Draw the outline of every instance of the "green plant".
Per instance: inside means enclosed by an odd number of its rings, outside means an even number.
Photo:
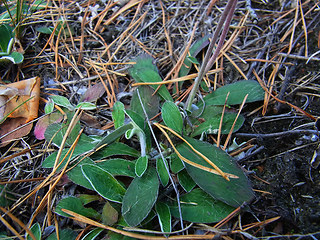
[[[186,105],[176,105],[171,95],[165,86],[151,85],[162,81],[151,56],[142,55],[135,59],[136,63],[128,72],[136,82],[150,84],[150,86],[139,86],[133,95],[129,110],[120,102],[114,103],[112,115],[115,130],[103,137],[89,136],[83,134],[78,138],[80,127],[79,123],[66,135],[68,123],[51,124],[45,132],[46,141],[51,141],[60,148],[59,152],[52,154],[45,159],[42,166],[46,168],[54,168],[54,171],[62,171],[68,166],[66,173],[70,180],[79,185],[92,190],[104,198],[103,210],[87,208],[86,203],[81,196],[63,198],[57,205],[55,211],[59,215],[80,220],[77,216],[82,215],[81,220],[93,225],[100,221],[107,225],[103,227],[116,232],[125,227],[137,227],[148,228],[150,222],[158,221],[161,232],[167,235],[171,233],[173,219],[178,219],[183,230],[185,221],[197,223],[207,223],[218,222],[244,203],[253,200],[254,194],[247,178],[232,157],[219,147],[205,141],[207,134],[230,134],[241,128],[245,118],[235,111],[236,106],[251,102],[263,100],[264,91],[256,81],[241,81],[221,87],[212,93],[207,94],[203,101],[193,104],[194,95],[190,97]],[[208,43],[208,35],[190,48],[191,55],[185,59],[186,67],[180,71],[179,76],[186,76],[192,64],[199,64],[196,55]],[[60,102],[53,98],[53,102],[72,110],[74,107],[64,99]],[[130,146],[129,141],[139,143],[140,151]],[[196,92],[202,78],[201,76],[194,87]],[[149,120],[160,112],[162,114],[153,121]],[[234,9],[236,0],[228,8]],[[202,70],[205,74],[208,65]],[[110,227],[116,223],[116,228]],[[230,16],[226,15],[229,22]],[[72,144],[77,140],[77,145]],[[154,94],[155,89],[159,90]]]
[[[10,61],[15,64],[22,63],[24,58],[22,53],[15,48],[15,43],[19,43],[22,36],[23,27],[24,21],[28,15],[30,15],[33,11],[45,8],[45,1],[41,0],[34,1],[33,3],[26,3],[26,1],[21,0],[13,1],[1,0],[1,2],[4,6],[6,10],[5,12],[1,13],[0,18],[0,61]]]
[[[251,81],[241,81],[220,88],[216,91],[207,95],[204,99],[204,103],[200,102],[188,117],[189,124],[185,124],[181,114],[184,110],[168,99],[167,89],[163,88],[157,95],[153,95],[153,90],[148,86],[139,86],[133,96],[130,109],[126,110],[121,102],[115,103],[112,115],[116,129],[103,138],[81,135],[77,145],[74,149],[70,163],[71,170],[67,172],[69,179],[79,185],[95,191],[105,199],[106,204],[111,204],[114,210],[109,212],[117,213],[118,225],[125,226],[134,226],[144,225],[157,215],[161,231],[170,233],[172,218],[201,223],[216,222],[221,220],[244,202],[249,202],[254,196],[251,188],[245,175],[229,155],[218,147],[195,138],[201,135],[203,140],[206,134],[218,133],[221,119],[222,123],[221,132],[227,134],[230,130],[237,131],[242,125],[244,118],[233,112],[223,111],[223,107],[227,94],[228,98],[227,104],[231,106],[242,104],[244,97],[249,102],[263,100],[264,92],[257,82]],[[77,197],[71,197],[59,201],[55,212],[63,216],[70,216],[63,209],[100,221],[104,217],[95,210],[86,208]],[[129,70],[135,80],[145,82],[153,80],[148,77],[158,74],[155,67],[152,63],[152,58],[146,55],[136,58],[136,64]],[[58,169],[62,169],[65,165],[67,154],[81,127],[78,123],[68,137],[60,158],[56,163],[56,152],[43,161],[43,167],[49,168],[61,163]],[[45,138],[60,147],[68,123],[51,124],[46,131]],[[172,146],[167,146],[160,142],[158,147],[152,145],[152,139],[154,135],[152,124],[160,130]],[[126,139],[136,139],[140,144],[140,152],[124,143],[119,141],[124,135]],[[66,98],[54,96],[52,101],[69,109],[74,108]],[[161,110],[161,118],[165,125],[161,125],[155,121],[149,125],[144,122],[158,113],[159,106]],[[132,179],[129,184],[121,181],[117,176],[125,176]],[[179,196],[180,189],[184,189],[185,193]],[[170,191],[173,185],[177,193]],[[129,119],[130,123],[126,123],[125,118]],[[154,141],[159,141],[157,136]]]

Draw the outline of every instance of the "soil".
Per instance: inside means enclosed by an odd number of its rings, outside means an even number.
[[[208,4],[215,1],[163,1],[166,17],[166,28],[172,41],[172,56],[162,22],[162,13],[159,1],[144,1],[139,12],[136,5],[130,11],[126,11],[108,25],[100,25],[95,36],[92,31],[98,19],[88,20],[85,30],[86,37],[82,47],[79,43],[82,30],[79,18],[84,16],[87,5],[100,7],[98,13],[104,9],[103,1],[77,1],[79,5],[72,1],[64,2],[70,25],[75,31],[73,41],[67,36],[63,36],[58,44],[55,39],[39,57],[35,58],[48,41],[49,35],[39,34],[34,28],[42,22],[27,25],[22,42],[25,50],[25,63],[19,66],[7,65],[1,67],[1,80],[6,82],[37,76],[41,77],[42,97],[58,93],[69,98],[71,102],[77,103],[80,97],[82,88],[88,88],[90,80],[81,83],[80,79],[98,75],[96,70],[87,60],[99,62],[99,57],[107,61],[113,53],[117,53],[111,61],[119,63],[128,62],[138,55],[147,51],[153,56],[161,74],[164,78],[177,62],[188,42],[195,22],[200,22],[195,32],[194,40],[212,32],[227,1],[220,1],[214,5],[208,17],[206,13]],[[241,215],[241,220],[243,225],[280,216],[277,220],[251,232],[252,236],[264,238],[268,235],[278,239],[288,239],[290,234],[292,239],[320,239],[320,168],[316,163],[312,165],[312,159],[319,146],[318,130],[315,120],[287,104],[279,104],[271,98],[265,116],[261,110],[262,102],[247,105],[243,111],[247,121],[239,132],[253,134],[248,137],[236,135],[238,143],[250,140],[258,152],[247,151],[245,157],[239,160],[239,164],[248,172],[253,187],[256,191],[256,198],[252,203],[248,203]],[[258,20],[249,15],[244,28],[227,52],[230,57],[250,79],[256,79],[253,74],[253,68],[267,85],[276,65],[267,61],[271,60],[284,63],[276,74],[272,91],[277,96],[283,91],[281,98],[317,118],[320,114],[320,82],[319,61],[313,60],[306,64],[306,59],[297,59],[293,57],[278,57],[277,52],[287,53],[291,36],[281,39],[291,28],[295,15],[295,8],[289,4],[297,1],[258,1],[252,1],[252,7],[257,15]],[[111,123],[110,103],[120,98],[123,103],[129,102],[132,89],[130,85],[131,81],[128,75],[123,76],[128,67],[119,64],[111,69],[119,74],[110,76],[109,87],[113,84],[114,96],[105,95],[98,101],[98,105],[106,106],[93,114],[101,127]],[[41,177],[47,174],[40,166],[44,156],[36,158],[30,165],[28,157],[36,155],[42,149],[38,149],[30,155],[12,161],[17,164],[22,161],[21,167],[7,170],[8,164],[2,167],[1,179],[8,179],[15,174],[15,179],[31,178]],[[319,56],[319,2],[313,0],[304,2],[305,21],[308,26],[308,56]],[[244,78],[225,57],[218,65],[224,68],[223,74],[217,75],[219,85],[237,81]],[[290,54],[304,56],[305,39],[301,22],[292,38],[297,41]],[[1,156],[8,152],[12,153],[39,142],[31,133],[21,142],[16,142],[16,147],[8,146],[0,149]],[[245,1],[239,1],[232,28],[228,35],[227,40],[247,11]],[[23,183],[15,186],[12,190],[19,198],[31,190],[36,184]],[[37,202],[35,198],[18,210],[23,218],[28,219]],[[128,29],[133,18],[137,19],[145,14],[131,38],[125,39],[124,31]],[[314,130],[314,134],[306,133],[297,134],[285,133],[280,136],[269,137],[267,134],[297,130]],[[105,16],[103,23],[123,6],[115,5]],[[266,62],[252,62],[242,65],[242,59],[267,59]],[[56,43],[60,54],[67,57],[69,61],[62,57],[56,60],[54,52]],[[40,114],[43,114],[44,103],[40,103]],[[76,190],[69,185],[68,194]],[[109,51],[102,55],[107,44]],[[43,12],[41,17],[50,20]],[[309,24],[314,18],[318,18],[314,23]],[[57,191],[64,192],[63,186]],[[5,230],[4,226],[0,226],[0,231]],[[242,238],[238,235],[230,238]],[[240,219],[233,219],[233,224]],[[55,61],[60,61],[56,66]],[[93,17],[93,11],[89,17]]]

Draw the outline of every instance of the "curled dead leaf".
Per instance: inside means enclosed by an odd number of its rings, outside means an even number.
[[[32,128],[32,124],[25,124],[38,117],[38,113],[40,94],[40,77],[35,77],[29,79],[5,85],[0,85],[0,148],[8,144],[12,141],[17,140],[24,136],[28,134]]]
[[[0,119],[2,120],[7,117],[12,118],[25,118],[25,123],[26,123],[38,117],[38,113],[40,93],[40,77],[35,77],[29,79],[1,86],[0,89],[0,97],[1,95],[0,104]]]

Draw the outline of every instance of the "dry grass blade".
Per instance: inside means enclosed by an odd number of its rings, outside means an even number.
[[[279,99],[270,92],[269,91],[262,80],[261,79],[255,71],[253,71],[253,72],[262,88],[273,98],[277,101],[281,103],[289,105],[291,107],[297,111],[301,113],[314,121],[318,120],[317,119],[317,118],[308,113],[302,109],[286,101],[282,100]]]
[[[0,207],[0,210],[3,212],[8,216],[22,228],[24,229],[33,240],[37,240],[35,236],[34,235],[24,223],[23,225],[23,222],[16,217],[9,211],[2,207]]]
[[[227,138],[223,147],[223,150],[226,150],[228,143],[230,140],[233,130],[238,119],[243,108],[245,103],[248,96],[248,93],[244,98],[238,112],[236,117],[230,130],[228,134]]]
[[[174,131],[171,129],[158,123],[154,123],[154,125],[158,127],[166,137],[167,139],[170,143],[174,150],[181,159],[191,165],[198,168],[215,174],[220,175],[227,180],[230,181],[229,177],[232,178],[237,178],[239,177],[232,174],[226,173],[225,173],[219,168],[211,161],[208,158],[198,151],[189,143],[182,137]],[[165,129],[169,131],[177,137],[181,139],[183,141],[198,155],[214,168],[215,169],[208,168],[203,166],[199,164],[197,164],[187,159],[180,154],[175,147],[171,140],[169,136],[164,130]]]
[[[0,214],[0,221],[14,234],[18,239],[23,240],[25,239],[10,225]]]
[[[186,76],[181,77],[170,80],[167,80],[159,82],[145,82],[133,83],[132,86],[149,85],[161,85],[175,83],[184,81],[189,80],[196,79],[194,78],[198,77],[198,73],[193,73],[195,74],[190,74]],[[221,69],[223,68],[219,68],[212,70],[207,73],[207,75],[217,73],[223,70]]]
[[[171,239],[178,240],[199,239],[205,239],[212,238],[217,234],[199,235],[184,235],[180,236],[160,237],[150,236],[139,234],[129,232],[114,228],[97,222],[86,217],[66,209],[60,209],[64,212],[72,216],[71,219],[84,223],[88,224],[114,232],[122,235],[139,239],[156,240],[164,240]]]
[[[225,101],[221,115],[219,126],[217,138],[217,143],[216,141],[217,147],[220,147],[221,133],[223,120],[226,106],[227,105],[227,101],[230,93],[229,91],[226,96]]]

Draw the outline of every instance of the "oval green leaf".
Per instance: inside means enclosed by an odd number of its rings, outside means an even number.
[[[114,126],[116,129],[124,125],[125,115],[125,110],[124,105],[123,103],[118,101],[113,106],[112,117],[114,124]]]
[[[209,119],[204,122],[199,124],[197,128],[192,132],[191,136],[194,137],[203,133],[210,134],[217,134],[219,130],[220,123],[222,115],[215,115]],[[229,133],[236,118],[237,114],[235,113],[228,113],[226,112],[223,117],[221,132],[223,134],[227,134]],[[233,133],[239,130],[242,126],[244,122],[244,117],[240,114],[237,120],[233,129]]]
[[[189,221],[195,223],[210,223],[217,222],[223,219],[234,210],[234,208],[218,200],[213,199],[213,198],[201,189],[198,188],[180,197],[181,207],[181,212],[183,220]],[[179,212],[177,203],[175,202],[174,204],[170,204],[170,208],[171,212],[174,217],[179,218]]]
[[[123,198],[122,209],[122,214],[126,222],[130,226],[136,226],[139,224],[147,217],[156,201],[158,196],[159,182],[156,172],[154,168],[149,168],[143,175],[142,177],[137,177],[132,181],[125,194]]]
[[[80,102],[80,104],[79,102],[75,108],[77,109],[81,107],[81,109],[86,110],[92,110],[96,109],[96,105],[94,103],[88,102]]]
[[[60,200],[57,205],[55,211],[55,213],[65,217],[70,217],[70,215],[64,212],[62,209],[65,209],[71,211],[89,218],[100,219],[100,215],[98,212],[91,208],[85,208],[82,203],[80,199],[72,196],[71,197],[67,197]]]
[[[135,171],[135,163],[136,162],[123,159],[108,159],[104,161],[100,161],[96,163],[97,166],[110,173],[111,175],[116,176],[123,176],[134,177],[136,176]]]
[[[246,103],[252,102],[259,101],[263,100],[265,92],[258,82],[253,80],[244,80],[229,84],[219,88],[215,91],[207,95],[204,99],[206,105],[224,105],[227,94],[230,92],[227,101],[227,105],[237,105],[242,103],[245,96],[248,94],[246,101]]]
[[[145,172],[147,168],[148,164],[148,157],[146,156],[142,156],[138,158],[135,164],[135,174],[139,177],[141,177]]]
[[[162,232],[171,232],[172,227],[171,226],[171,214],[170,209],[168,205],[162,202],[157,202],[155,206],[155,210],[156,210],[160,226]]]
[[[36,240],[41,240],[41,228],[39,223],[34,223],[36,224],[33,224],[31,228],[30,229],[30,230],[33,234],[35,236]],[[31,240],[32,239],[30,235],[28,233],[26,239],[29,240]]]
[[[223,172],[229,173],[239,177],[237,178],[230,178],[229,182],[221,176],[200,169],[187,164],[185,164],[188,172],[197,185],[214,198],[224,202],[229,205],[236,207],[240,206],[245,202],[249,202],[254,198],[254,194],[246,176],[229,155],[222,150],[211,144],[187,137],[184,138],[197,150],[218,166]],[[193,151],[185,142],[177,146],[177,149],[183,157],[209,168],[213,168],[209,164]]]
[[[73,108],[72,104],[70,102],[66,97],[57,95],[53,95],[49,97],[54,101],[54,103],[60,106],[68,108],[70,110],[74,109]]]
[[[90,183],[96,192],[100,194],[103,197],[109,200],[110,201],[121,203],[125,190],[123,187],[111,174],[99,167],[94,165],[89,165],[85,164],[81,166],[84,175]]]
[[[183,125],[183,120],[180,112],[178,107],[173,102],[167,101],[163,104],[161,112],[163,120],[166,125],[167,126],[172,129],[179,133],[183,132],[182,131]]]
[[[184,169],[177,174],[179,182],[179,183],[186,192],[190,192],[196,185],[196,184],[187,172],[186,169]]]
[[[131,156],[137,158],[139,157],[140,153],[139,151],[123,143],[119,142],[115,142],[108,145],[100,150],[99,150],[92,155],[90,157],[94,160],[98,160],[106,158],[111,156],[118,155],[122,155]]]
[[[164,162],[162,158],[157,158],[156,163],[156,167],[159,178],[163,186],[166,186],[168,184],[169,180],[169,175],[167,170],[168,166],[168,164],[166,160],[165,159],[165,163]],[[165,165],[165,164],[167,165],[167,169]]]

